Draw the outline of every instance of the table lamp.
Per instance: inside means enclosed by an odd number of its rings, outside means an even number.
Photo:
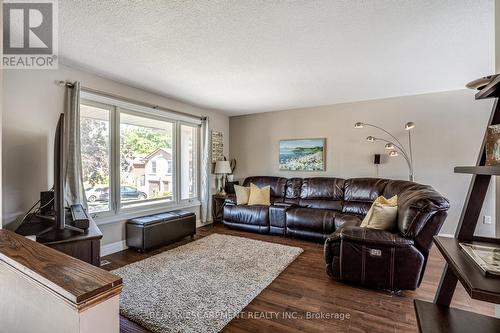
[[[229,161],[216,161],[214,173],[217,175],[218,186],[220,184],[219,180],[222,175],[222,186],[219,186],[218,190],[218,194],[226,195],[224,188],[225,188],[225,181],[226,175],[231,173],[232,172]]]

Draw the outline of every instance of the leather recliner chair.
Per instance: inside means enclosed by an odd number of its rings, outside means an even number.
[[[233,199],[228,199],[224,205],[223,223],[231,228],[325,242],[324,251],[327,274],[337,280],[374,288],[394,290],[416,289],[421,281],[429,252],[432,245],[432,237],[438,233],[447,215],[449,202],[431,187],[407,181],[370,178],[357,178],[345,180],[338,178],[314,178],[248,177],[242,185],[249,186],[251,182],[260,187],[269,185],[271,189],[271,206],[259,206],[237,205]],[[398,208],[397,227],[390,231],[384,231],[358,227],[377,196],[383,195],[388,198],[398,194]]]

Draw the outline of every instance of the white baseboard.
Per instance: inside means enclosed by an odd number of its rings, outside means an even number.
[[[443,233],[439,233],[438,236],[450,238],[454,238],[454,235],[452,234]]]
[[[104,256],[114,253],[122,251],[127,249],[126,242],[127,241],[124,240],[104,245],[101,245],[101,257]]]
[[[196,222],[196,228],[199,228],[213,223],[213,221],[211,220],[204,222],[206,223],[201,222],[201,220],[197,219]]]

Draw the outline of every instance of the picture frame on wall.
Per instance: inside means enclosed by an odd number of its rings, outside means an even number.
[[[217,161],[224,160],[223,143],[223,132],[219,131],[212,130],[211,133],[211,160],[213,164]]]
[[[309,139],[287,139],[279,141],[279,170],[286,171],[326,171],[326,138],[311,138]]]

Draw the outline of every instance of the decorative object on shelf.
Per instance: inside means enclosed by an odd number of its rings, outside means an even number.
[[[296,171],[325,171],[325,160],[326,146],[325,148],[326,138],[318,138],[316,139],[296,139],[280,140],[279,145],[279,170]]]
[[[236,166],[236,159],[232,158],[234,159],[230,159],[230,163],[231,173],[227,175],[227,181],[229,182],[233,182],[234,180],[234,173]]]
[[[232,159],[230,159],[230,161],[231,173],[233,174],[235,170],[236,166],[236,159],[234,158]]]
[[[406,147],[392,134],[386,130],[381,127],[371,124],[360,122],[356,122],[354,126],[357,130],[366,127],[372,127],[377,129],[383,132],[390,137],[388,141],[388,139],[371,136],[369,136],[365,139],[369,142],[381,141],[386,143],[385,145],[385,149],[389,150],[389,156],[394,157],[399,156],[400,153],[407,163],[409,171],[409,180],[414,182],[414,175],[413,158],[412,147],[411,130],[415,128],[415,122],[407,122],[403,128],[408,132],[408,147]]]
[[[498,124],[496,125],[492,125],[487,127],[486,150],[486,161],[485,166],[491,166],[500,165],[500,125]]]
[[[225,179],[227,174],[231,173],[231,170],[229,161],[225,160],[215,161],[215,168],[214,172],[217,176],[218,194],[226,195],[225,194]]]
[[[500,277],[500,247],[484,246],[473,244],[459,243],[460,247],[464,250],[483,272],[484,275],[491,276]]]
[[[494,74],[488,76],[482,77],[478,79],[476,79],[466,84],[466,88],[472,89],[475,90],[481,90],[495,79],[499,74]]]
[[[223,132],[212,130],[211,133],[211,151],[212,163],[214,163],[218,161],[224,160],[223,149]]]

